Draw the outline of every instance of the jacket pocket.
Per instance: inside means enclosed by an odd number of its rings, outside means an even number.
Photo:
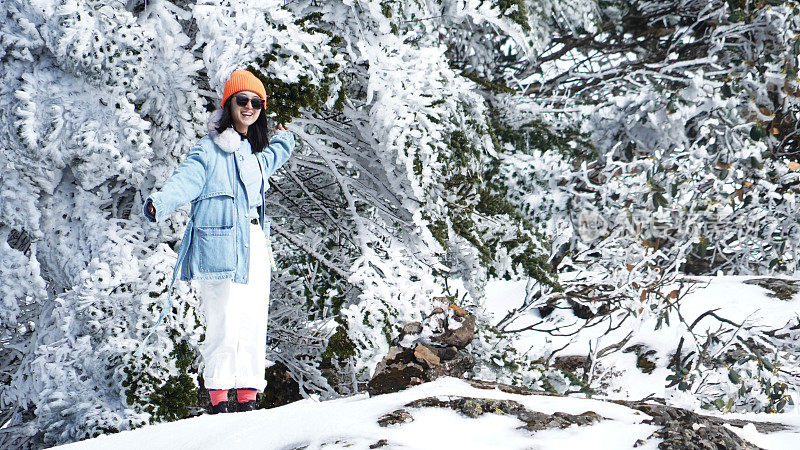
[[[198,253],[200,270],[204,272],[221,272],[234,271],[236,258],[235,251],[235,245],[233,231],[233,226],[204,226],[202,227],[197,227],[197,249]]]
[[[233,195],[224,191],[217,191],[204,194],[198,197],[195,201],[193,212],[193,217],[198,228],[224,227],[233,225],[235,212],[234,199]]]

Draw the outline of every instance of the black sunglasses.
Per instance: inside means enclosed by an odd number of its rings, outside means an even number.
[[[246,107],[249,101],[254,109],[259,110],[263,108],[265,101],[259,98],[253,98],[251,99],[245,96],[239,95],[235,96],[236,104],[240,107]]]

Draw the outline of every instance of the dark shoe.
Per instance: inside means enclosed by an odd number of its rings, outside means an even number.
[[[228,402],[226,401],[222,401],[216,405],[212,405],[211,415],[212,414],[227,413],[229,412],[228,406]]]
[[[251,400],[243,403],[238,403],[238,411],[241,412],[248,411],[252,411],[256,409],[256,402],[255,400]]]

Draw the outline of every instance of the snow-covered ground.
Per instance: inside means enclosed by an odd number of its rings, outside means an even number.
[[[104,449],[212,449],[231,448],[290,449],[299,447],[364,449],[384,438],[388,443],[388,448],[418,449],[551,449],[556,450],[588,448],[613,449],[631,449],[638,439],[647,439],[658,427],[641,423],[649,416],[624,406],[592,399],[510,394],[495,390],[478,389],[459,379],[442,378],[437,380],[396,393],[370,397],[365,394],[323,402],[307,399],[273,409],[213,416],[209,415],[127,431],[67,445],[60,448],[75,450]],[[378,418],[414,400],[432,396],[457,396],[515,400],[531,410],[550,414],[558,411],[576,415],[591,410],[608,419],[593,425],[540,431],[534,434],[517,428],[525,424],[519,420],[506,415],[486,414],[474,419],[445,408],[407,409],[415,419],[411,422],[385,427],[378,426]],[[751,424],[743,428],[730,427],[738,434],[766,449],[793,449],[800,434],[788,431],[766,434],[759,434]],[[736,415],[743,418],[781,422],[799,428],[800,419],[795,415]],[[641,449],[655,449],[660,441],[651,438]]]
[[[625,346],[641,344],[657,352],[649,358],[660,362],[651,373],[645,374],[635,368],[637,356],[634,352],[615,352],[603,358],[601,370],[614,371],[615,375],[607,377],[610,385],[606,392],[612,398],[636,400],[651,396],[665,399],[665,378],[670,373],[666,368],[666,361],[677,348],[680,337],[677,327],[664,325],[657,329],[657,318],[652,315],[643,314],[611,332],[604,326],[584,329],[574,336],[554,336],[536,331],[520,332],[514,342],[516,350],[535,358],[549,355],[554,349],[564,348],[557,355],[588,355],[592,348],[597,349],[620,341],[631,331],[635,335]],[[681,316],[688,325],[708,310],[715,310],[715,314],[731,321],[776,330],[800,315],[800,293],[787,300],[775,298],[766,288],[743,282],[759,278],[751,276],[717,276],[713,277],[687,277],[693,285],[688,294],[679,300]],[[525,297],[526,282],[493,281],[487,285],[486,309],[496,322],[512,309],[519,308]],[[507,329],[520,329],[540,321],[538,311],[534,308],[519,316]],[[701,334],[708,328],[717,327],[719,322],[707,315],[695,325],[694,332]],[[574,320],[574,326],[568,320],[557,324],[563,328],[558,331],[565,334],[576,329],[584,321]],[[679,320],[676,312],[669,315],[673,325]],[[673,405],[692,409],[696,406],[689,403],[678,404]],[[553,323],[547,323],[537,328],[553,328]],[[798,399],[798,387],[791,389]]]
[[[247,448],[277,449],[310,448],[338,448],[365,449],[381,440],[386,440],[388,448],[417,449],[571,449],[576,448],[631,449],[639,438],[647,443],[636,448],[655,449],[660,441],[648,438],[658,427],[642,423],[651,417],[630,408],[598,399],[509,394],[496,390],[478,389],[459,379],[443,378],[401,392],[371,397],[365,394],[322,402],[310,399],[268,410],[200,417],[100,437],[64,446],[70,449],[131,449],[154,448],[186,449]],[[719,308],[717,314],[737,322],[746,321],[772,327],[782,326],[788,319],[800,313],[800,294],[787,301],[770,297],[764,288],[744,283],[742,277],[709,277],[682,300],[681,311],[686,321],[691,321],[710,308]],[[530,410],[549,414],[557,411],[573,414],[593,411],[607,419],[593,425],[532,432],[519,428],[525,424],[513,416],[493,414],[470,418],[447,408],[411,408],[403,406],[415,399],[433,397],[457,396],[516,400]],[[800,407],[783,414],[728,414],[721,417],[782,423],[791,426],[790,430],[767,434],[758,433],[753,425],[729,428],[752,443],[766,449],[795,449],[800,435]],[[659,368],[647,375],[635,370],[621,370],[609,393],[610,397],[639,399],[651,394],[663,398],[666,373]],[[618,336],[604,336],[600,330],[583,332],[578,339],[546,337],[540,333],[523,334],[517,342],[518,349],[535,351],[569,344],[564,354],[586,355],[590,348]],[[493,282],[488,287],[487,303],[497,317],[522,302],[525,283]],[[655,333],[651,317],[631,326],[639,327],[638,341],[658,349],[674,348],[677,338],[665,327]],[[378,418],[399,408],[407,409],[415,420],[382,428],[377,422]],[[634,369],[634,354],[618,352],[604,363]],[[535,313],[519,322],[538,319]]]

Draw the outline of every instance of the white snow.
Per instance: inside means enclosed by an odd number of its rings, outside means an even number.
[[[685,321],[689,324],[710,309],[721,317],[739,323],[745,322],[767,329],[778,329],[800,314],[800,294],[787,301],[770,296],[771,292],[757,285],[747,284],[742,281],[760,278],[753,276],[717,276],[713,277],[686,277],[698,283],[680,302],[680,311]],[[656,317],[645,314],[612,332],[601,326],[582,330],[576,336],[555,336],[537,331],[528,331],[520,333],[515,342],[516,349],[535,358],[549,355],[553,350],[566,346],[558,354],[562,356],[571,355],[587,356],[592,348],[600,348],[621,341],[629,332],[634,331],[635,337],[626,345],[643,344],[658,351],[652,358],[665,358],[677,347],[680,337],[677,327],[663,326],[656,331]],[[611,393],[616,398],[636,400],[652,395],[665,398],[665,378],[669,373],[661,365],[648,375],[636,370],[621,373],[616,379]],[[508,311],[521,305],[525,298],[526,282],[494,280],[486,285],[486,310],[495,323],[504,317]],[[603,365],[610,370],[636,367],[636,357],[634,353],[615,352],[604,358]],[[509,329],[519,329],[541,321],[537,308],[532,308],[513,321]],[[706,316],[694,328],[695,332],[701,332],[720,323]],[[583,321],[575,321],[575,325],[559,323],[563,328],[559,332],[566,334],[579,326]],[[669,316],[673,323],[680,320],[674,312]],[[536,328],[552,328],[554,323],[546,323]]]
[[[401,392],[371,397],[365,394],[322,402],[308,399],[273,409],[213,416],[208,415],[104,436],[63,446],[70,449],[130,449],[153,448],[187,449],[244,448],[286,449],[299,447],[335,449],[340,448],[365,449],[382,439],[388,442],[387,448],[420,449],[579,449],[584,448],[631,449],[638,440],[644,440],[638,449],[657,449],[660,439],[648,439],[659,427],[642,423],[650,416],[624,406],[591,398],[509,394],[496,390],[478,389],[459,379],[442,378]],[[742,283],[745,277],[712,277],[684,299],[682,312],[689,322],[713,306],[720,315],[735,321],[750,320],[768,326],[780,326],[800,311],[800,298],[784,301],[769,297],[763,288]],[[515,400],[531,410],[551,414],[557,411],[577,415],[591,410],[607,419],[593,425],[531,432],[519,428],[525,424],[511,415],[487,414],[473,419],[446,408],[411,408],[403,406],[414,400],[432,396],[445,399],[449,396],[476,397]],[[766,434],[759,433],[752,424],[739,428],[728,425],[730,429],[752,443],[766,449],[793,449],[800,434],[800,414],[796,408],[782,414],[716,414],[724,418],[784,423],[790,430]],[[649,394],[664,395],[665,371],[658,369],[649,375],[634,370],[621,372],[616,382],[619,389],[613,396],[637,399]],[[526,284],[521,282],[492,281],[487,287],[487,306],[497,319],[523,302]],[[377,424],[378,417],[403,407],[412,414],[413,421],[384,428]],[[545,339],[541,333],[532,333],[520,340],[520,350],[539,345],[549,347],[566,343],[554,338]],[[658,332],[644,333],[642,338],[655,348],[668,348],[671,337],[667,327]],[[622,367],[635,367],[632,353],[618,353],[615,361]],[[588,349],[587,334],[569,345],[578,354]],[[652,329],[653,324],[646,321],[639,324],[641,330]],[[698,409],[701,414],[713,414]]]
[[[59,447],[67,449],[119,449],[163,448],[180,449],[249,448],[280,449],[307,445],[313,449],[325,444],[325,448],[365,448],[381,439],[386,439],[392,448],[424,449],[429,448],[500,449],[521,449],[534,447],[544,449],[564,448],[565,442],[602,444],[600,448],[631,448],[637,439],[646,439],[657,427],[640,423],[649,417],[623,406],[590,399],[519,395],[475,388],[460,379],[442,378],[398,393],[369,397],[365,394],[323,402],[304,400],[273,409],[212,416],[208,415],[104,436]],[[409,401],[432,396],[442,397],[453,396],[511,399],[519,402],[531,410],[547,413],[559,411],[574,414],[593,411],[611,420],[590,426],[544,431],[533,434],[525,430],[516,430],[525,424],[512,416],[488,414],[473,419],[446,408],[407,409],[415,419],[411,422],[382,428],[376,423],[379,417],[400,408]]]
[[[304,400],[273,409],[199,417],[104,436],[59,447],[67,449],[119,449],[164,448],[179,449],[254,448],[277,449],[305,446],[309,448],[343,448],[362,449],[382,439],[388,440],[389,448],[419,449],[440,448],[487,449],[576,449],[588,447],[607,449],[631,449],[639,438],[647,442],[636,448],[655,449],[660,441],[656,439],[647,439],[658,427],[641,423],[650,417],[624,406],[592,399],[509,394],[496,390],[478,389],[459,379],[443,378],[397,393],[369,397],[365,394],[323,402]],[[516,429],[525,423],[511,416],[488,413],[473,419],[446,408],[405,408],[414,417],[414,421],[382,428],[376,423],[379,417],[400,408],[409,401],[432,396],[445,399],[449,396],[477,397],[515,400],[531,410],[546,413],[559,411],[574,414],[593,411],[607,419],[590,426],[545,430],[534,433]],[[789,449],[798,436],[796,431],[761,434],[751,424],[743,428],[729,427],[734,431],[765,449]],[[736,414],[736,418],[781,422],[796,427],[800,426],[800,418],[783,415],[750,415]]]

